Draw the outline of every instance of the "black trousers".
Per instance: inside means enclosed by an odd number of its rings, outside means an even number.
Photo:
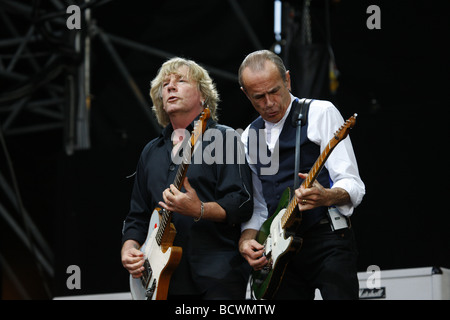
[[[316,225],[304,234],[302,247],[300,251],[289,263],[279,288],[274,298],[279,300],[296,299],[310,300],[314,299],[315,293],[315,288],[319,289],[324,300],[331,300],[358,299],[359,295],[359,284],[357,276],[357,252],[354,234],[352,228],[348,228],[337,231],[332,231],[329,223]]]
[[[168,300],[244,300],[246,296],[247,284],[251,269],[250,265],[246,261],[242,259],[244,261],[234,267],[231,272],[230,272],[221,279],[207,278],[203,278],[201,282],[208,284],[208,289],[200,294],[192,294],[176,295],[172,294],[168,296]]]

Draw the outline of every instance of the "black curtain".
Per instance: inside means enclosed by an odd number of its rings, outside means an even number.
[[[283,6],[283,25],[284,35],[286,40],[282,57],[286,66],[290,71],[291,77],[292,93],[301,98],[309,98],[330,100],[332,97],[332,93],[330,89],[330,66],[333,68],[334,64],[329,37],[329,14],[328,1],[311,1],[306,0],[299,2],[295,1],[289,2],[285,2]]]

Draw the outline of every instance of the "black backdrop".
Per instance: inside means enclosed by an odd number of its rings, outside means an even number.
[[[332,1],[330,7],[331,42],[340,74],[338,93],[330,98],[346,118],[356,112],[359,116],[351,137],[367,192],[362,204],[356,209],[353,219],[360,254],[358,268],[364,272],[369,265],[378,265],[382,270],[428,266],[450,267],[450,236],[447,230],[450,220],[445,203],[446,186],[449,176],[444,153],[448,131],[446,121],[448,102],[448,57],[447,44],[449,25],[448,12],[441,1],[352,1]],[[52,296],[128,291],[128,277],[120,262],[120,242],[122,222],[127,212],[132,180],[125,177],[133,173],[142,147],[156,134],[100,40],[93,40],[92,74],[91,148],[68,156],[64,151],[61,132],[56,131],[7,138],[25,206],[51,245],[55,255],[55,278],[41,277],[29,252],[2,221],[0,239],[0,250],[32,298],[48,298],[41,280],[46,279]],[[257,48],[251,41],[227,1],[152,1],[150,5],[140,1],[115,0],[95,9],[93,13],[99,27],[107,32],[212,66],[235,74],[243,57]],[[235,128],[243,128],[255,117],[255,113],[235,82],[213,75],[222,99],[220,121]],[[239,2],[262,47],[271,48],[273,41],[273,1],[246,0]],[[149,84],[164,59],[121,47],[116,48],[150,105],[148,96]],[[366,9],[371,4],[379,4],[381,11],[381,30],[368,30]],[[81,270],[81,290],[68,290],[66,285],[68,265],[78,265]],[[3,271],[3,298],[21,298]],[[319,13],[324,1],[312,1],[315,11]],[[6,171],[2,154],[2,170]],[[296,77],[295,70],[291,70],[292,78]]]

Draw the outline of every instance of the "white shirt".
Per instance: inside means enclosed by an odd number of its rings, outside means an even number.
[[[332,188],[339,187],[347,191],[350,197],[351,203],[340,206],[336,206],[340,213],[346,216],[351,216],[354,210],[360,203],[365,193],[365,186],[359,175],[355,154],[351,143],[350,136],[348,136],[337,145],[330,155],[325,164],[333,184]],[[344,124],[344,120],[340,113],[337,109],[331,102],[322,100],[313,100],[310,106],[308,117],[308,123],[307,136],[310,141],[315,143],[320,146],[320,153],[324,150],[336,131]],[[241,138],[245,148],[247,158],[252,172],[253,186],[254,208],[252,218],[248,221],[242,224],[241,230],[250,229],[260,230],[261,225],[268,219],[268,212],[267,207],[262,190],[262,184],[257,174],[254,164],[250,163],[248,156],[248,137],[250,124],[242,134]],[[293,101],[295,97],[291,95],[291,103],[282,119],[277,123],[271,123],[264,120],[265,126],[266,142],[270,151],[273,152],[276,143],[280,135]]]

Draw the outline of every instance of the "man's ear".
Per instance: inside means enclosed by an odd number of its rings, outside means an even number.
[[[250,99],[246,91],[243,87],[240,87],[240,88],[245,95],[246,95],[249,100],[250,100]]]
[[[291,84],[290,73],[288,69],[286,72],[286,84],[289,91],[291,92]]]

